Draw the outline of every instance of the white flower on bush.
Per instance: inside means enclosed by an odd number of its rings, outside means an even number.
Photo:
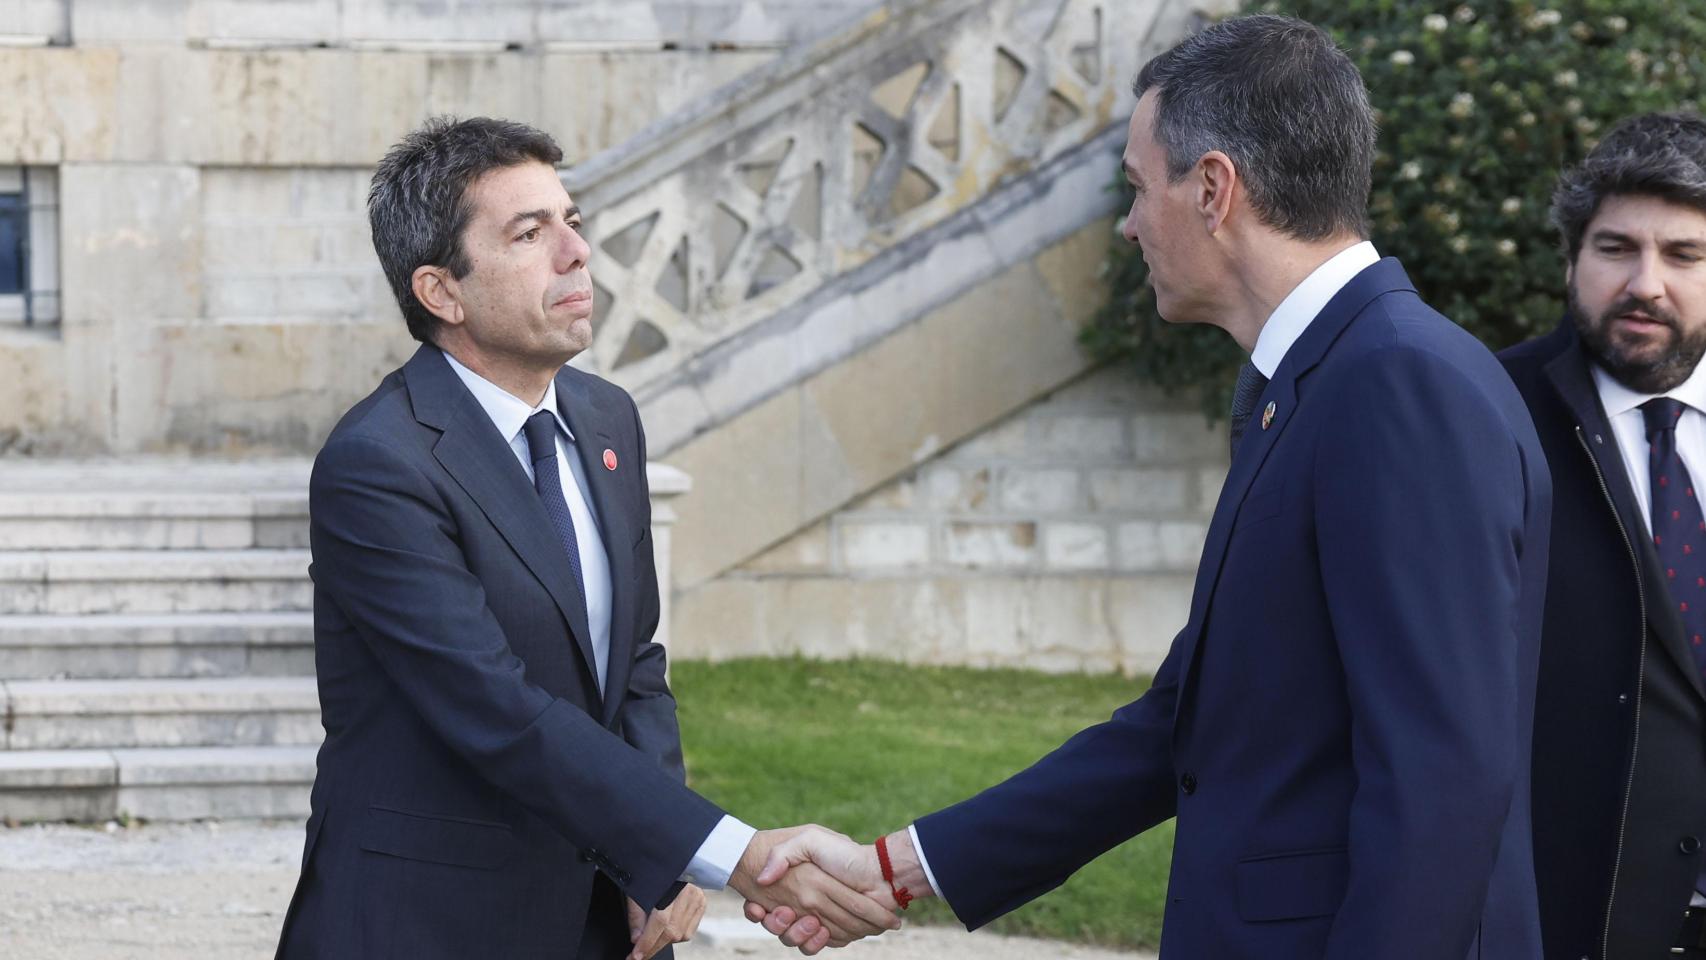
[[[1425,16],[1422,21],[1422,25],[1425,30],[1438,33],[1446,31],[1449,26],[1449,20],[1443,15],[1435,13]]]
[[[1558,11],[1550,9],[1541,9],[1528,17],[1526,24],[1530,30],[1538,30],[1545,27],[1558,25],[1562,20],[1562,14]]]
[[[1476,13],[1471,7],[1466,4],[1456,8],[1453,15],[1456,20],[1460,23],[1467,24],[1473,22],[1476,18]]]
[[[1399,66],[1407,66],[1413,64],[1415,60],[1414,54],[1408,50],[1401,49],[1393,51],[1390,55],[1389,59],[1392,64]]]
[[[1532,126],[1536,124],[1537,118],[1533,112],[1526,111],[1517,118],[1520,126]]]
[[[1507,197],[1501,204],[1500,211],[1506,215],[1514,215],[1520,212],[1522,207],[1522,203],[1520,199],[1516,197]]]
[[[1554,82],[1560,86],[1573,88],[1577,85],[1579,78],[1577,72],[1572,69],[1566,69],[1554,75]]]
[[[1628,20],[1622,16],[1614,15],[1606,18],[1605,23],[1608,28],[1614,32],[1621,33],[1627,30],[1628,26]]]
[[[1581,99],[1576,97],[1571,97],[1565,101],[1564,106],[1566,111],[1571,114],[1579,114],[1583,108],[1583,103]]]
[[[1474,112],[1475,102],[1473,95],[1467,92],[1461,92],[1453,96],[1448,111],[1453,117],[1466,118]]]
[[[1468,252],[1470,245],[1470,241],[1468,237],[1460,234],[1451,238],[1448,243],[1451,250],[1460,255]]]
[[[1422,165],[1417,161],[1412,160],[1404,163],[1399,170],[1399,177],[1404,180],[1411,181],[1419,179],[1422,173]]]
[[[1507,238],[1499,240],[1496,245],[1496,249],[1501,255],[1508,256],[1514,255],[1517,249],[1517,244],[1512,240]]]

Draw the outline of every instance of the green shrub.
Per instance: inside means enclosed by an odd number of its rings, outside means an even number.
[[[1559,167],[1577,162],[1611,124],[1628,115],[1657,110],[1706,108],[1706,5],[1694,0],[1561,0],[1544,5],[1522,0],[1486,0],[1457,4],[1409,0],[1285,0],[1248,4],[1246,10],[1288,13],[1321,25],[1350,53],[1364,75],[1382,126],[1370,205],[1376,244],[1382,254],[1399,257],[1426,300],[1496,350],[1551,329],[1563,312],[1563,265],[1546,211]],[[1168,325],[1158,318],[1137,248],[1121,243],[1103,266],[1112,297],[1081,335],[1093,355],[1132,362],[1140,378],[1171,390],[1195,391],[1210,414],[1223,414],[1242,351],[1218,328]]]

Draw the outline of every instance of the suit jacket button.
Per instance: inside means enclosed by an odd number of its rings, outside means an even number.
[[[1197,780],[1192,773],[1187,772],[1181,777],[1180,784],[1182,791],[1187,795],[1193,795],[1197,786]]]
[[[1690,835],[1682,838],[1678,844],[1678,848],[1680,852],[1686,855],[1692,855],[1698,853],[1701,849],[1702,845],[1701,840],[1697,837]]]

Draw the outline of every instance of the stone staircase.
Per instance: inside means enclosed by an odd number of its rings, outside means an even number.
[[[313,671],[311,585],[308,579],[306,461],[257,464],[103,463],[7,465],[0,473],[0,792],[0,818],[98,820],[122,816],[168,820],[237,816],[304,817],[321,732]]]

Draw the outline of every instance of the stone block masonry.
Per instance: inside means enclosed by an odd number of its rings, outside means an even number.
[[[678,601],[676,655],[714,658],[795,653],[827,657],[872,656],[918,662],[1145,673],[1154,670],[1183,621],[1207,525],[1227,469],[1225,427],[1139,385],[1123,370],[1102,368],[1032,403],[710,582],[683,592]]]

